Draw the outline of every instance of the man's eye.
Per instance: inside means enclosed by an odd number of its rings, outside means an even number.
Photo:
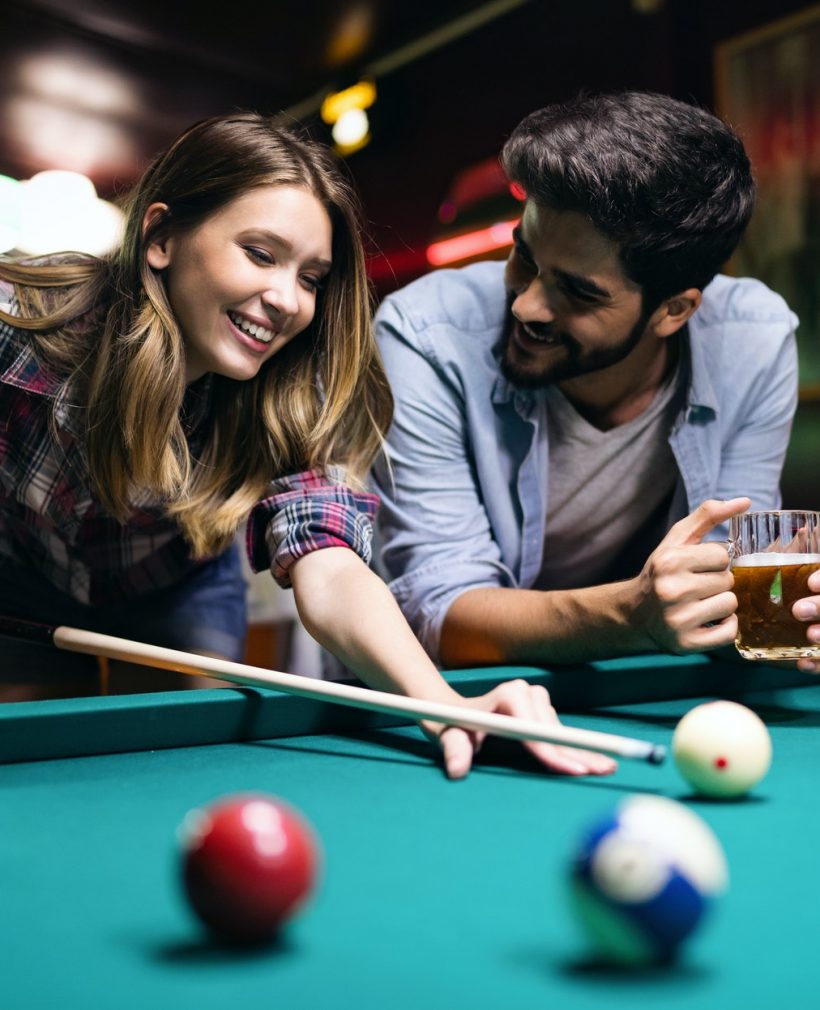
[[[566,287],[563,290],[565,295],[571,299],[582,303],[586,305],[594,305],[598,303],[598,299],[596,295],[576,288]]]
[[[531,269],[535,268],[534,261],[528,250],[519,244],[515,244],[515,251],[517,256],[525,266]]]

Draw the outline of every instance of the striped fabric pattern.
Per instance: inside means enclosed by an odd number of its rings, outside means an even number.
[[[312,551],[326,547],[343,546],[352,548],[368,565],[371,559],[373,521],[378,505],[378,498],[372,494],[354,491],[342,483],[343,473],[332,469],[324,473],[309,471],[271,482],[271,495],[256,505],[247,523],[247,551],[252,570],[257,571],[270,567],[278,584],[284,588],[290,587],[289,569],[298,558]]]

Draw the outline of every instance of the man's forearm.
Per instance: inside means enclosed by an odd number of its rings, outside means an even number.
[[[573,590],[547,591],[501,588],[480,588],[469,590],[456,599],[446,615],[441,637],[440,652],[443,665],[452,667],[492,663],[571,663],[647,651],[657,648],[657,644],[633,620],[640,602],[637,580]]]
[[[572,590],[542,591],[501,588],[477,588],[466,592],[453,602],[444,621],[440,651],[444,665],[461,666],[480,663],[514,663],[577,662],[661,649],[679,653],[710,650],[733,643],[737,631],[736,604],[727,550],[722,544],[701,541],[713,528],[749,508],[750,499],[706,500],[688,516],[674,524],[635,578],[622,582]]]

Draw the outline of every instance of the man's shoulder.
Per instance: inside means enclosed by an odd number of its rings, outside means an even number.
[[[764,326],[781,323],[790,328],[796,326],[796,318],[783,298],[761,281],[747,277],[733,277],[720,274],[704,289],[702,303],[692,321],[696,328],[718,327],[733,323],[760,324]]]
[[[419,330],[442,325],[461,331],[496,330],[503,323],[506,301],[503,277],[504,263],[490,261],[472,264],[461,268],[435,270],[387,296],[377,311],[377,321],[399,315],[414,329]]]
[[[786,375],[795,368],[795,351],[794,334],[798,321],[783,298],[759,280],[718,275],[704,290],[702,303],[688,324],[691,356],[693,399],[708,404],[717,397],[721,402],[746,396],[750,384],[763,376]]]

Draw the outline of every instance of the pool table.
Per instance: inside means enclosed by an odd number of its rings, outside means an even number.
[[[568,723],[668,744],[679,716],[703,699],[730,696],[754,707],[768,723],[774,743],[773,769],[748,799],[723,803],[693,798],[670,760],[659,766],[624,761],[610,779],[570,779],[544,775],[516,744],[492,740],[467,781],[448,782],[421,732],[398,719],[247,688],[25,702],[0,706],[0,1006],[9,1010],[208,1010],[227,1006],[287,1010],[506,1008],[692,1008],[714,1010],[816,1006],[820,1000],[820,807],[820,683],[796,670],[691,657],[647,656],[558,670],[485,668],[448,675],[464,693],[479,693],[502,678],[519,675],[547,684]],[[731,887],[674,966],[634,973],[606,968],[591,957],[566,900],[567,867],[581,830],[619,800],[642,791],[682,800],[706,819],[722,841],[730,865]],[[249,951],[220,947],[203,934],[181,897],[176,829],[189,809],[226,793],[262,791],[283,797],[309,817],[322,843],[322,874],[313,898],[273,946]]]

